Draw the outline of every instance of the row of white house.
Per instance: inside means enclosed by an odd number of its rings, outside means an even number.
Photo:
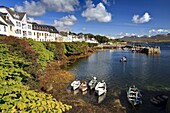
[[[69,35],[67,32],[66,35],[61,35],[59,31],[53,26],[47,25],[45,25],[29,22],[26,14],[27,13],[19,12],[14,11],[14,9],[3,6],[0,6],[0,35],[11,36],[19,37],[20,38],[31,38],[36,41],[40,41],[61,42],[65,42],[82,41],[86,41],[90,43],[97,43],[97,41],[93,39],[85,38],[81,37],[81,39],[79,36]]]

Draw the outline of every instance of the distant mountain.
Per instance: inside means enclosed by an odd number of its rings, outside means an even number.
[[[153,36],[146,36],[148,35],[140,37],[136,36],[125,36],[119,40],[123,40],[129,42],[170,42],[170,33],[166,34],[160,34]]]

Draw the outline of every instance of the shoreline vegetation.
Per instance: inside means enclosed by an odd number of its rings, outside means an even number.
[[[67,85],[74,79],[75,75],[68,71],[61,69],[62,65],[68,62],[74,62],[78,59],[82,57],[87,57],[96,51],[92,49],[94,44],[87,45],[89,44],[84,42],[61,43],[39,42],[34,41],[31,39],[21,39],[14,37],[10,36],[8,37],[0,37],[0,56],[2,56],[0,60],[0,91],[0,112],[33,112],[31,111],[38,112],[61,112],[90,111],[94,112],[101,111],[107,111],[106,106],[104,109],[99,107],[100,106],[93,105],[87,102],[82,99],[74,97],[66,92]],[[113,109],[112,111],[120,111],[120,101],[118,100],[112,104],[118,107]]]

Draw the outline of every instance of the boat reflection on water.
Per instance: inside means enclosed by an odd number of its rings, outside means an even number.
[[[79,89],[77,89],[73,91],[73,94],[76,95],[79,93]]]
[[[96,91],[92,90],[89,90],[89,95],[94,95],[94,92]]]
[[[66,93],[71,93],[72,89],[73,88],[69,85],[66,90],[68,92]]]
[[[104,100],[106,97],[106,93],[102,94],[104,95],[98,96],[97,101],[99,104],[103,101],[104,101]]]
[[[86,93],[89,91],[85,90],[87,91],[82,91],[82,95],[88,94]]]

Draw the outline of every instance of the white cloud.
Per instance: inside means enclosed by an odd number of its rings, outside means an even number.
[[[96,6],[94,5],[92,0],[87,0],[86,3],[86,7],[88,8],[92,8]]]
[[[170,29],[159,29],[155,30],[157,29],[155,29],[149,30],[149,33],[170,33]]]
[[[27,15],[32,16],[40,16],[44,14],[45,12],[45,6],[40,2],[30,1],[32,2],[25,1],[23,2],[24,6],[22,6],[16,5],[15,7],[16,11],[21,12],[26,12]]]
[[[102,4],[104,3],[101,3],[97,4],[96,8],[94,4],[92,4],[92,2],[93,1],[89,0],[86,2],[87,9],[84,11],[83,11],[81,15],[82,15],[82,16],[87,18],[87,21],[96,20],[94,21],[103,22],[110,22],[112,18],[112,17],[111,13],[108,13],[104,5]]]
[[[139,15],[134,15],[132,19],[133,22],[137,24],[149,22],[151,19],[150,15],[148,15],[150,14],[146,12],[141,18]]]
[[[39,24],[43,24],[43,21],[39,20],[35,20],[34,18],[28,17],[28,22],[35,22]]]
[[[102,2],[106,5],[110,6],[111,4],[115,5],[116,3],[116,1],[114,0],[102,0]]]
[[[68,30],[70,30],[70,26],[73,26],[77,20],[77,19],[74,15],[70,15],[68,16],[62,17],[62,18],[58,20],[54,20],[54,26],[58,27],[57,28],[57,29],[65,31]]]
[[[108,0],[102,0],[103,3],[107,5],[109,5],[109,4]]]
[[[45,14],[45,13],[47,9],[49,10],[53,10],[59,12],[68,12],[75,11],[76,6],[80,5],[79,4],[79,0],[42,0],[37,2],[33,0],[33,1],[30,2],[26,0],[26,1],[23,2],[23,6],[17,5],[15,5],[15,7],[16,11],[21,12],[25,12],[28,14],[26,15],[33,16],[40,16],[44,14]]]
[[[88,29],[85,27],[83,27],[82,30],[85,31]]]
[[[79,5],[79,0],[41,0],[41,2],[45,4],[45,7],[46,5],[48,9],[57,11],[58,12],[68,12],[75,11],[75,7]]]

